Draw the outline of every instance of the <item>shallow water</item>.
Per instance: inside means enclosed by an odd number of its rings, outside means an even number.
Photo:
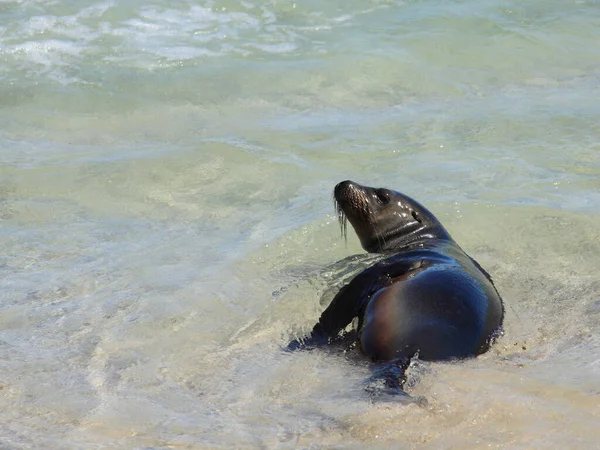
[[[600,7],[594,1],[491,1],[212,2],[14,1],[0,0],[0,346],[0,442],[7,448],[366,448],[595,448],[599,440],[600,400],[600,103]],[[372,402],[362,389],[370,367],[357,355],[323,351],[284,353],[280,347],[312,326],[324,306],[319,300],[338,275],[326,269],[333,262],[361,251],[355,236],[342,240],[330,197],[335,183],[347,178],[404,191],[430,207],[462,247],[491,273],[507,304],[506,334],[488,354],[462,363],[418,363],[409,370],[415,381],[409,392],[427,398],[428,407]]]

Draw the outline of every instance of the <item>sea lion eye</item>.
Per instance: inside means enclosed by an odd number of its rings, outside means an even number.
[[[414,211],[411,211],[411,214],[412,216],[417,222],[422,223],[422,221],[418,214]]]
[[[390,200],[389,194],[387,191],[382,189],[379,189],[374,192],[379,203],[383,204],[387,204]]]

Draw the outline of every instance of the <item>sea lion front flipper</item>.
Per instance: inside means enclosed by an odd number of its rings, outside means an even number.
[[[380,262],[358,274],[347,284],[342,287],[321,315],[318,322],[314,327],[310,335],[304,339],[297,339],[289,343],[286,349],[290,351],[301,349],[310,349],[331,343],[333,339],[357,317],[362,321],[362,315],[369,301],[374,293],[391,283],[393,279],[413,271],[422,265],[420,261],[401,259],[394,256]]]
[[[369,292],[380,277],[375,278],[369,268],[353,278],[349,283],[343,286],[335,296],[327,308],[324,310],[309,336],[303,339],[297,339],[289,343],[286,350],[309,349],[330,343],[361,312],[369,298]]]
[[[372,295],[380,289],[388,285],[392,279],[409,272],[420,264],[413,261],[398,261],[393,257],[380,262],[357,275],[347,284],[343,286],[320,316],[318,323],[314,326],[309,339],[326,341],[337,336],[356,316],[360,317],[364,311]]]
[[[358,282],[356,280],[360,275],[353,279],[350,283],[342,287],[322,314],[308,337],[294,340],[288,344],[287,350],[309,349],[327,344],[357,316],[360,309],[361,295],[362,291],[356,291]]]

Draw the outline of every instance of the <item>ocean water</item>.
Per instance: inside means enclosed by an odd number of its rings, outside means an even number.
[[[598,448],[600,437],[600,3],[596,1],[516,0],[205,1],[0,0],[0,443],[3,448],[352,448]],[[491,273],[506,303],[505,335],[485,356],[457,363],[416,363],[411,369],[411,394],[426,397],[427,406],[372,401],[362,389],[370,364],[356,355],[326,351],[284,353],[280,347],[310,328],[324,307],[320,299],[340,274],[330,268],[335,261],[363,251],[351,232],[346,243],[340,236],[331,199],[333,186],[344,178],[403,191],[430,207],[461,246]]]

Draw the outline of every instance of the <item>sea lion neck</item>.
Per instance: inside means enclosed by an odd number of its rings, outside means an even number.
[[[435,245],[441,241],[446,241],[453,242],[451,236],[443,226],[431,212],[425,207],[415,200],[399,192],[395,192],[396,196],[402,199],[402,203],[404,208],[410,207],[410,213],[416,222],[412,222],[407,225],[400,221],[397,228],[389,230],[386,237],[385,242],[380,244],[380,252],[385,253],[395,252],[401,249],[411,247],[426,247]]]
[[[435,227],[421,226],[408,233],[404,231],[395,234],[393,233],[384,239],[373,239],[368,242],[361,241],[363,248],[370,253],[379,253],[388,254],[401,252],[419,248],[420,249],[425,249],[438,246],[442,240],[449,243],[455,242],[444,228],[438,229]]]

